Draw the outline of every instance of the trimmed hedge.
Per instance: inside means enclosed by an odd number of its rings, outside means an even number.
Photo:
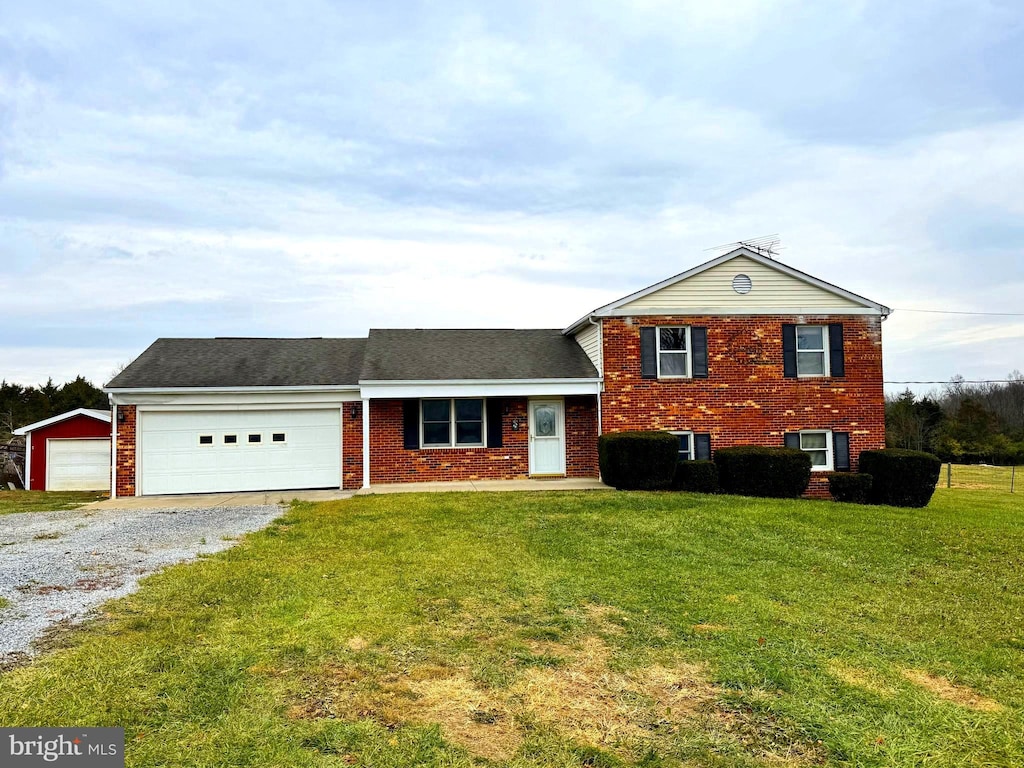
[[[873,479],[869,499],[872,503],[906,507],[925,507],[934,493],[942,462],[937,456],[924,452],[900,449],[864,450],[860,455],[860,471],[871,475]]]
[[[718,468],[720,486],[725,493],[776,498],[796,498],[801,496],[809,484],[811,473],[811,457],[806,453],[795,448],[751,446],[736,446],[717,450],[713,459]]]
[[[599,462],[602,479],[605,483],[621,490],[654,490],[670,488],[678,461],[679,438],[671,433],[660,431],[633,431],[603,434],[598,440]]]
[[[870,495],[873,479],[871,475],[864,473],[854,473],[842,472],[829,475],[829,490],[834,500],[841,502],[864,504],[869,503]]]
[[[677,462],[672,488],[676,490],[703,493],[717,493],[719,489],[718,469],[714,462],[709,460],[687,460]]]

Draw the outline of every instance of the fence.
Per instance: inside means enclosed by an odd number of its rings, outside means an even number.
[[[1024,479],[1024,467],[987,465],[983,464],[969,465],[947,463],[942,466],[938,483],[939,488],[957,488],[1004,491],[1011,493],[1018,492]]]

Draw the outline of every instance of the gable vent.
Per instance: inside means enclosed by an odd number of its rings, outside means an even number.
[[[748,275],[740,273],[735,276],[732,281],[732,289],[738,294],[746,294],[750,292],[752,288],[752,280]]]

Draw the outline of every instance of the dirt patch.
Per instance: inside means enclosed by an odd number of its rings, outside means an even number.
[[[848,685],[860,688],[880,696],[891,696],[894,692],[893,688],[884,682],[880,675],[871,671],[857,668],[836,660],[831,660],[827,666],[828,670],[832,675]]]
[[[699,623],[692,626],[693,630],[700,633],[712,633],[728,631],[732,628],[727,625],[708,623]]]
[[[1001,711],[1004,707],[998,702],[983,696],[969,687],[955,684],[943,677],[937,676],[921,670],[906,669],[901,672],[907,680],[927,690],[942,699],[976,711],[989,712]]]
[[[360,636],[354,636],[347,641],[346,645],[349,649],[357,652],[364,650],[369,646],[369,642]]]

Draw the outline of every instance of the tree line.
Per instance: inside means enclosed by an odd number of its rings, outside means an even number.
[[[82,376],[78,376],[74,380],[58,386],[51,379],[41,386],[24,386],[4,381],[0,384],[0,442],[9,440],[14,429],[79,408],[107,410],[109,406],[107,395]]]
[[[928,451],[947,461],[958,463],[1024,464],[1024,374],[1014,370],[1005,382],[976,384],[966,383],[961,375],[954,377],[938,391],[919,397],[909,390],[886,398],[886,439],[888,447]]]

